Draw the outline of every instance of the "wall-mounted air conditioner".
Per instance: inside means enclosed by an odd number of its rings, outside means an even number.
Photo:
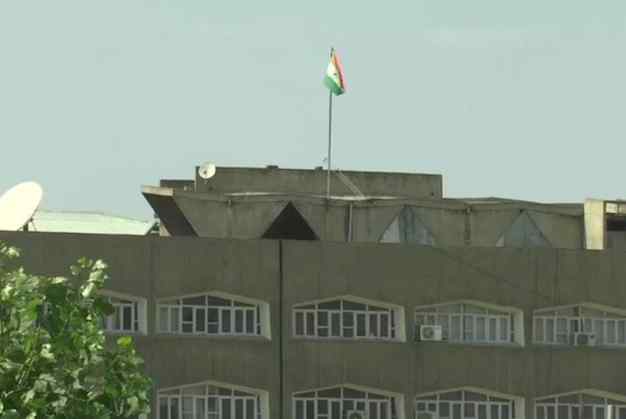
[[[594,333],[579,332],[573,334],[573,341],[575,346],[595,346],[596,342],[596,337]]]
[[[352,410],[346,412],[346,419],[367,419],[367,416],[365,412],[361,411]]]
[[[443,337],[442,332],[442,327],[439,325],[421,325],[419,329],[419,341],[442,341]]]

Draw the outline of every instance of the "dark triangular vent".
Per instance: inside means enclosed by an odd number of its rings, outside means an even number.
[[[271,239],[306,240],[319,240],[318,236],[314,232],[306,221],[292,203],[290,201],[272,223],[265,233],[263,234],[262,238]]]

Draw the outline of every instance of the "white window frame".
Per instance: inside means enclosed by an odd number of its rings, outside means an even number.
[[[177,419],[196,419],[198,401],[204,406],[205,415],[203,419],[228,419],[235,418],[236,405],[241,406],[245,418],[250,401],[256,413],[253,419],[269,419],[269,392],[263,390],[227,383],[209,380],[204,382],[166,388],[157,390],[156,415],[157,419],[170,419],[172,409],[176,409]],[[231,418],[222,418],[222,410],[224,400],[230,401]],[[204,386],[204,394],[185,394],[185,390],[193,390]],[[161,405],[163,400],[166,404],[168,413],[164,417],[161,413]],[[209,413],[210,402],[215,403],[215,409]],[[188,400],[191,400],[191,409],[186,408]],[[217,394],[211,390],[215,388],[219,389]],[[227,390],[230,394],[224,394]]]
[[[115,311],[112,315],[108,316],[102,320],[104,332],[108,334],[139,335],[147,335],[147,299],[139,297],[108,290],[100,290],[99,295],[105,298],[113,307]],[[125,317],[127,312],[126,309],[130,309],[130,320],[131,328],[129,329],[123,327]],[[123,326],[120,328],[115,328],[116,317],[119,317],[118,324]]]
[[[549,411],[553,415],[554,419],[574,419],[573,411],[578,410],[580,418],[588,416],[583,416],[583,412],[592,413],[593,419],[604,419],[608,417],[620,418],[620,414],[626,415],[626,396],[614,394],[602,391],[591,389],[583,390],[553,395],[539,397],[534,400],[534,411],[536,419],[547,419]],[[585,401],[585,397],[590,398],[601,399],[603,403],[589,402]],[[572,398],[577,398],[576,402],[571,401]],[[613,411],[607,416],[607,410]]]
[[[367,417],[371,417],[371,409],[374,408],[380,413],[380,409],[385,409],[387,415],[387,419],[405,419],[404,404],[404,397],[402,394],[390,392],[375,388],[360,386],[347,383],[334,386],[300,391],[292,393],[292,413],[291,417],[294,419],[335,419],[332,415],[332,408],[338,405],[341,419],[345,418],[347,412],[356,411],[360,411],[365,413]],[[344,397],[344,391],[347,389],[365,393],[364,398],[356,398]],[[319,393],[330,390],[340,390],[340,397],[330,397],[320,396]],[[302,404],[304,416],[301,418],[297,416],[298,403]],[[327,413],[320,412],[320,406],[323,401],[327,401]],[[313,416],[308,418],[307,411],[307,404],[313,407]],[[311,393],[315,393],[313,397],[308,396]],[[351,403],[351,408],[345,405]],[[395,416],[390,415],[395,411]]]
[[[493,407],[498,410],[497,419],[525,419],[525,401],[523,397],[491,391],[487,389],[474,387],[462,387],[458,388],[446,389],[434,392],[416,394],[414,408],[415,416],[419,417],[420,414],[427,413],[433,414],[433,418],[444,419],[452,419],[454,409],[459,409],[463,418],[479,418],[479,409],[484,408],[486,412],[486,419],[495,419],[492,414]],[[445,394],[461,392],[461,399],[454,399],[442,398]],[[440,410],[443,404],[448,404],[449,416],[442,416]],[[509,418],[502,416],[503,406],[508,406]],[[468,393],[472,393],[477,395],[485,400],[476,400],[476,397],[472,398],[468,397]],[[475,413],[466,415],[466,409]]]
[[[332,339],[406,342],[404,307],[397,305],[358,297],[350,295],[344,295],[331,298],[300,303],[292,306],[292,329],[294,338]],[[344,302],[365,305],[363,310],[344,308]],[[339,302],[339,309],[333,309],[319,308],[320,304]],[[338,323],[339,335],[332,335],[334,323]],[[364,334],[359,334],[358,324],[361,320],[364,325]],[[299,333],[298,320],[302,319],[303,333]],[[386,324],[386,337],[382,332],[382,324]],[[312,333],[309,333],[308,323],[312,321]],[[321,323],[322,316],[326,318],[326,324]],[[324,336],[319,333],[324,330],[328,333]],[[347,330],[353,336],[346,336]],[[351,318],[351,323],[344,321]]]
[[[156,317],[157,321],[156,328],[159,334],[170,334],[190,336],[230,336],[253,337],[263,337],[271,340],[270,315],[270,309],[269,304],[263,301],[217,291],[185,295],[168,298],[158,298],[156,308]],[[230,305],[211,305],[206,297],[220,299],[229,301]],[[205,304],[185,304],[183,300],[205,297]],[[210,311],[217,315],[217,321],[208,321]],[[248,330],[248,317],[252,319],[252,331]],[[199,315],[204,317],[204,323],[200,322],[201,329],[197,321]],[[191,320],[186,320],[184,315],[191,312]],[[239,317],[241,321],[241,330],[237,326]],[[215,326],[217,331],[210,331],[210,326]],[[190,325],[191,331],[184,331]],[[243,304],[247,306],[240,306],[236,304]],[[172,300],[177,302],[171,305]]]
[[[626,349],[626,311],[618,308],[591,303],[581,303],[577,304],[542,308],[534,311],[533,316],[533,343],[540,345],[574,346],[574,342],[572,337],[573,333],[595,333],[596,341],[595,346],[620,349]],[[584,314],[586,310],[591,311],[602,312],[601,316]],[[573,314],[565,314],[568,310]]]
[[[437,325],[442,326],[445,342],[461,344],[494,345],[514,345],[525,346],[524,325],[524,319],[523,310],[513,307],[503,306],[475,300],[457,300],[431,305],[417,306],[414,311],[415,331],[417,337],[419,337],[419,325]],[[458,323],[459,329],[458,338],[450,337],[453,322]],[[478,335],[479,323],[483,324],[484,335],[481,339]],[[450,306],[460,306],[460,310],[456,312],[449,311]],[[484,313],[474,313],[470,308],[484,310]],[[490,332],[493,328],[495,333],[495,339],[491,338],[492,334]],[[505,331],[503,339],[502,327],[504,323]]]

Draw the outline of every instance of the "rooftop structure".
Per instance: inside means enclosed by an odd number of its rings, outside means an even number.
[[[150,233],[155,227],[155,221],[144,221],[102,213],[61,211],[38,210],[29,224],[29,229],[42,232],[61,232],[72,233],[95,234],[146,235]]]

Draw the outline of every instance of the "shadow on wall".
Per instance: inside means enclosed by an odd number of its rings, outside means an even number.
[[[290,201],[266,231],[261,238],[270,239],[306,240],[312,241],[319,240],[318,236],[315,233],[304,218]]]

